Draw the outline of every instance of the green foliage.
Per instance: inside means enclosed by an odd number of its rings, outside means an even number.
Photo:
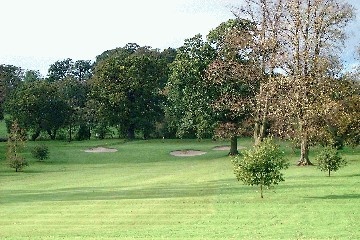
[[[20,126],[29,130],[34,130],[35,134],[31,137],[35,139],[38,137],[41,131],[45,131],[50,135],[51,139],[55,139],[58,130],[65,125],[70,115],[70,106],[62,97],[59,92],[58,84],[45,81],[36,81],[34,82],[27,82],[17,89],[7,101],[5,105],[5,111],[12,116],[13,119],[17,119]]]
[[[135,131],[143,131],[145,139],[155,127],[155,123],[163,118],[163,112],[162,107],[164,99],[162,90],[167,80],[167,62],[163,59],[161,54],[158,50],[147,47],[137,47],[133,44],[126,46],[122,51],[118,50],[105,54],[95,65],[95,69],[94,76],[91,81],[91,99],[93,102],[96,110],[95,115],[99,124],[104,125],[118,126],[128,138],[135,138]]]
[[[235,157],[232,161],[234,165],[234,172],[238,181],[242,181],[248,185],[256,185],[260,186],[261,198],[263,198],[263,186],[269,187],[272,185],[277,185],[279,182],[284,181],[283,175],[280,171],[287,168],[289,165],[278,145],[277,145],[270,139],[265,139],[262,143],[249,150],[244,150],[242,153],[242,157]]]
[[[11,126],[10,133],[8,138],[7,151],[7,155],[6,155],[8,163],[10,167],[15,169],[16,172],[20,171],[24,168],[22,167],[28,166],[28,162],[26,160],[20,153],[24,146],[25,137],[24,130],[20,128],[19,124],[15,121],[14,121]]]
[[[259,89],[259,82],[262,77],[262,72],[259,66],[258,60],[260,57],[254,49],[256,48],[256,39],[254,31],[254,26],[250,21],[237,19],[238,20],[229,20],[221,24],[209,33],[208,40],[215,45],[217,57],[209,65],[206,72],[206,82],[212,93],[210,104],[217,123],[215,133],[219,137],[232,139],[233,144],[230,153],[233,155],[237,153],[236,144],[237,136],[244,134],[246,131],[245,122],[249,122],[253,115],[254,100],[256,93]]]
[[[68,58],[60,61],[57,61],[50,66],[48,72],[48,78],[47,80],[51,82],[63,80],[67,78],[74,78],[78,80],[79,81],[85,81],[89,79],[92,75],[92,61],[88,60],[79,60],[75,62],[74,63],[72,59]]]
[[[47,146],[42,144],[43,145],[38,145],[33,148],[31,152],[33,157],[39,160],[40,161],[44,161],[42,160],[48,159],[49,155],[49,150]]]
[[[327,146],[317,155],[315,159],[318,163],[318,168],[322,171],[324,171],[328,172],[328,176],[330,177],[331,171],[336,171],[347,164],[347,161],[340,156],[336,148],[331,147]]]
[[[41,79],[41,73],[39,71],[31,70],[27,70],[24,75],[24,82],[30,82],[37,81]]]
[[[169,121],[169,128],[176,131],[177,136],[181,137],[194,136],[201,138],[212,133],[212,126],[214,123],[210,105],[211,93],[206,85],[204,78],[205,73],[208,66],[215,56],[215,51],[208,43],[203,41],[201,35],[197,35],[189,39],[186,39],[184,45],[178,49],[176,57],[170,68],[169,80],[166,86],[167,105],[166,114]]]
[[[4,115],[3,114],[3,104],[11,94],[11,92],[15,90],[20,84],[21,86],[21,81],[23,77],[23,71],[21,68],[10,65],[6,65],[2,64],[0,66],[0,119],[3,119]]]

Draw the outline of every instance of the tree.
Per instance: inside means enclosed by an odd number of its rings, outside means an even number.
[[[169,127],[175,130],[178,137],[195,136],[199,138],[208,135],[212,135],[213,125],[213,120],[212,111],[210,105],[210,94],[209,89],[204,80],[204,75],[209,63],[214,59],[215,51],[208,43],[204,42],[201,35],[197,35],[193,37],[185,40],[184,45],[177,50],[176,58],[170,66],[170,73],[169,80],[166,86],[165,91],[167,99],[166,115],[170,122]]]
[[[75,62],[73,66],[72,74],[74,78],[81,82],[84,81],[86,81],[90,79],[92,75],[92,66],[93,64],[91,60],[79,60]]]
[[[49,151],[47,146],[42,144],[43,145],[38,145],[33,148],[31,152],[33,157],[39,160],[40,161],[42,161],[48,158],[49,156]]]
[[[24,146],[25,136],[24,130],[20,127],[16,120],[14,121],[11,126],[10,131],[9,138],[8,136],[7,153],[7,160],[10,167],[15,169],[16,172],[20,171],[24,168],[22,167],[28,166],[28,163],[25,158],[21,155],[21,151]]]
[[[238,181],[242,180],[245,184],[253,186],[254,185],[260,186],[260,190],[261,198],[263,198],[263,187],[269,187],[272,185],[276,185],[280,182],[284,180],[281,170],[286,169],[289,165],[278,145],[277,145],[270,139],[265,139],[264,141],[253,147],[253,149],[243,151],[240,157],[236,157],[232,160],[234,167],[234,173]]]
[[[82,140],[90,138],[90,132],[89,123],[87,120],[86,112],[86,108],[87,96],[89,92],[89,87],[84,81],[80,81],[79,78],[72,77],[68,77],[62,81],[55,82],[58,89],[59,95],[62,99],[67,104],[69,108],[66,125],[69,127],[69,141],[72,141],[73,137],[73,128],[78,129],[76,140]]]
[[[259,88],[256,94],[253,109],[254,130],[253,135],[256,146],[258,144],[267,136],[271,121],[269,112],[276,94],[273,85],[277,83],[279,79],[279,74],[275,72],[281,67],[282,52],[281,47],[282,43],[279,37],[282,30],[281,23],[284,9],[283,5],[284,1],[280,0],[244,0],[244,5],[234,13],[239,19],[243,18],[248,19],[253,23],[254,41],[253,51],[257,54],[259,69],[261,73]]]
[[[41,79],[41,75],[39,71],[31,70],[27,70],[25,73],[24,78],[24,82],[31,82],[36,81]]]
[[[327,146],[317,155],[315,160],[318,162],[318,167],[321,171],[325,171],[328,172],[328,176],[330,177],[331,171],[336,171],[343,166],[345,166],[347,163],[339,154],[337,150],[334,148]]]
[[[0,119],[3,119],[3,108],[4,103],[11,93],[13,91],[19,86],[21,85],[21,82],[23,78],[23,70],[20,68],[15,66],[9,65],[2,65],[4,64],[0,65]]]
[[[238,154],[237,145],[237,137],[244,129],[245,122],[251,118],[253,111],[253,106],[254,98],[258,90],[260,81],[262,74],[259,65],[254,36],[255,27],[253,23],[247,20],[239,19],[234,19],[221,24],[209,33],[208,38],[211,44],[215,46],[217,53],[217,57],[208,67],[206,74],[206,82],[212,90],[213,95],[211,97],[210,103],[217,122],[216,132],[218,136],[231,138],[231,144],[230,155],[234,155]]]
[[[118,126],[127,137],[131,139],[135,138],[135,131],[140,129],[146,139],[154,127],[155,123],[162,115],[162,95],[161,97],[162,86],[166,73],[166,63],[162,60],[159,51],[146,47],[142,47],[133,52],[132,47],[131,49],[125,48],[122,50],[116,50],[113,55],[109,54],[106,58],[104,57],[95,64],[95,69],[94,76],[91,81],[91,97],[97,104],[97,117],[100,122],[105,123],[105,121],[112,126]]]
[[[277,28],[269,27],[269,31],[264,30],[265,39],[273,40],[278,58],[277,66],[286,74],[287,78],[280,78],[280,82],[274,81],[278,88],[286,89],[289,91],[281,91],[283,96],[277,96],[276,109],[272,114],[274,119],[278,122],[277,126],[286,126],[290,131],[282,132],[282,136],[289,136],[299,142],[301,149],[301,155],[297,165],[311,165],[309,158],[309,148],[314,139],[316,118],[319,114],[318,109],[327,92],[326,88],[329,77],[335,77],[339,68],[338,53],[345,37],[344,28],[353,17],[354,11],[350,5],[336,0],[298,0],[282,1],[258,0],[256,1],[247,1],[251,9],[260,9],[260,11],[247,11],[268,23],[276,23]],[[276,19],[276,21],[267,21],[267,19]],[[278,133],[282,131],[277,129]]]
[[[48,72],[48,81],[52,82],[66,79],[67,78],[72,77],[78,80],[79,81],[85,81],[91,78],[92,74],[92,61],[88,60],[80,60],[73,62],[73,60],[69,58],[59,61],[57,61],[50,66]]]
[[[317,141],[324,145],[328,145],[341,150],[345,144],[358,145],[360,144],[360,108],[359,104],[360,100],[360,82],[354,80],[352,76],[345,76],[341,78],[332,80],[329,84],[332,85],[328,87],[327,96],[320,107],[322,113],[318,118],[318,127]]]
[[[57,131],[64,126],[69,116],[69,107],[65,100],[61,98],[56,84],[46,81],[36,81],[34,82],[29,82],[22,84],[22,86],[16,89],[7,101],[5,105],[5,111],[12,116],[12,119],[17,119],[19,125],[27,130],[32,130],[34,133],[31,138],[34,140],[39,136],[41,131],[46,131],[49,135],[51,139],[55,139]]]
[[[74,64],[72,59],[68,58],[61,61],[57,61],[49,67],[48,74],[48,80],[51,82],[62,80],[72,75],[73,66]]]
[[[309,147],[311,143],[311,139],[315,133],[312,129],[312,123],[314,118],[317,114],[317,107],[321,102],[323,93],[326,93],[326,81],[333,66],[334,59],[339,58],[335,55],[337,49],[345,38],[344,31],[344,27],[353,16],[354,12],[352,7],[345,3],[341,3],[336,0],[295,0],[286,2],[285,7],[288,13],[285,15],[285,19],[288,24],[288,28],[283,35],[284,40],[289,40],[285,46],[286,54],[284,63],[288,73],[292,91],[288,92],[286,100],[291,114],[286,115],[290,117],[289,122],[296,125],[296,135],[300,142],[301,146],[301,155],[297,165],[307,165],[311,164],[309,157]]]

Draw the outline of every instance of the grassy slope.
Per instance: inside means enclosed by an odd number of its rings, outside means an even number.
[[[329,178],[314,167],[300,167],[292,166],[284,172],[286,181],[274,188],[265,192],[265,198],[261,200],[256,187],[245,186],[235,180],[229,158],[224,156],[225,152],[210,150],[215,146],[223,143],[208,141],[178,140],[125,142],[117,140],[96,141],[67,143],[63,142],[46,142],[50,148],[51,158],[44,163],[34,162],[21,173],[16,173],[5,165],[4,159],[0,162],[0,239],[132,239],[136,238],[151,239],[320,239],[360,239],[358,224],[360,220],[360,195],[359,191],[360,173],[360,150],[347,149],[346,156],[350,164]],[[170,150],[193,149],[208,151],[206,155],[188,158],[170,157]],[[81,150],[98,145],[109,146],[119,149],[118,153],[86,153]],[[251,146],[250,140],[240,140],[240,145]],[[288,155],[294,163],[297,157],[289,151]],[[0,151],[5,152],[5,143],[0,143]],[[34,143],[28,142],[28,151]]]

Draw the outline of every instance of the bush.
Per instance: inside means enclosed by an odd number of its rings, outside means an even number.
[[[47,146],[43,145],[38,145],[33,148],[31,152],[32,152],[33,157],[39,160],[40,161],[42,161],[48,158],[49,156],[49,151]]]
[[[283,175],[279,170],[286,169],[289,165],[282,151],[280,151],[279,146],[274,143],[271,139],[266,139],[262,142],[256,146],[252,149],[248,150],[244,150],[242,153],[242,158],[236,156],[232,161],[234,165],[234,172],[238,180],[243,182],[248,185],[255,185],[260,186],[261,199],[263,197],[263,186],[270,187],[271,185],[275,185],[284,180]]]
[[[326,147],[316,156],[315,160],[316,159],[318,163],[318,168],[322,171],[326,171],[328,172],[328,176],[330,177],[331,171],[336,171],[343,166],[345,166],[347,163],[339,154],[336,148],[330,147]]]

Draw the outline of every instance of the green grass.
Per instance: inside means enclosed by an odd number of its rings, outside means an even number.
[[[359,223],[360,219],[360,150],[348,148],[343,152],[349,162],[348,166],[335,173],[329,178],[315,167],[296,167],[294,164],[284,172],[286,181],[271,189],[266,191],[262,200],[257,188],[243,185],[235,179],[229,157],[225,156],[226,152],[211,150],[214,146],[223,145],[224,142],[185,140],[159,140],[126,142],[119,140],[68,142],[45,142],[50,152],[50,159],[43,162],[35,162],[29,154],[31,147],[38,143],[28,142],[25,154],[32,164],[19,173],[7,167],[3,158],[0,163],[0,239],[360,239]],[[169,155],[170,150],[193,149],[207,151],[205,155],[194,157],[176,157]],[[86,153],[81,150],[95,146],[106,146],[118,149],[117,153]],[[284,149],[292,163],[296,163],[297,155],[284,145]],[[250,139],[240,139],[239,144],[248,147],[252,145]],[[4,155],[6,143],[0,143],[0,155]]]

